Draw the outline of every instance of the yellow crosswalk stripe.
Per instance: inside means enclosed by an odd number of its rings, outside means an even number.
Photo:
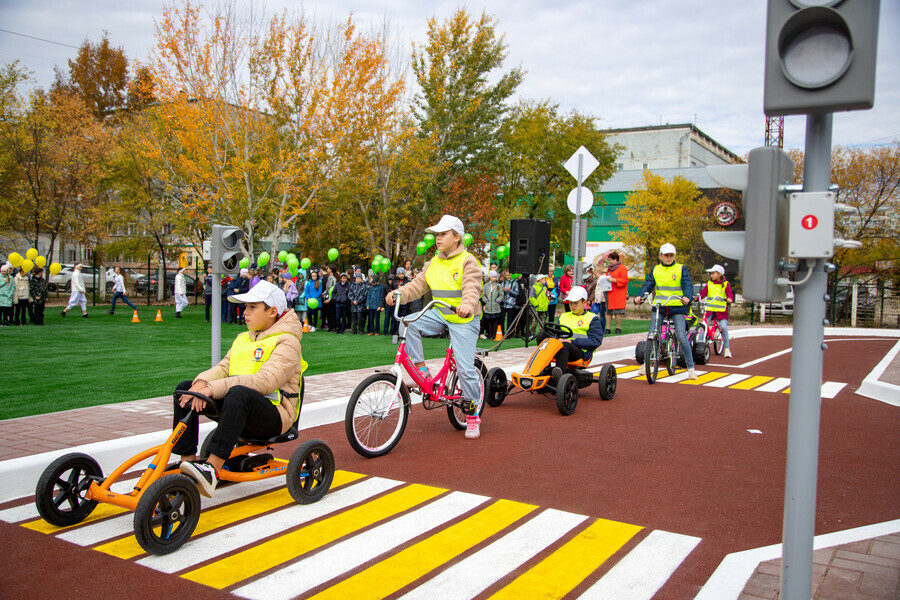
[[[293,503],[293,499],[286,488],[280,488],[260,496],[246,499],[239,502],[215,508],[201,514],[200,520],[192,535],[194,536],[250,518]],[[101,552],[124,559],[132,558],[145,552],[134,537],[130,536],[103,544],[94,548]],[[365,475],[350,472],[337,470],[335,474],[329,491],[356,480]]]
[[[81,525],[126,512],[127,509],[107,504],[99,503],[89,516],[77,524],[69,526],[61,527],[53,525],[45,521],[41,518],[22,524],[23,527],[42,533],[48,534],[52,534],[66,530],[77,525]]]
[[[670,376],[664,364],[660,363],[657,377],[657,381],[670,377]],[[673,376],[685,371],[685,369],[676,368],[676,370]]]
[[[340,600],[351,597],[355,600],[380,599],[396,592],[520,519],[538,507],[506,500],[500,500],[458,523],[439,532],[416,544],[329,588],[314,596],[313,600]]]
[[[727,373],[715,372],[709,372],[698,376],[697,380],[685,380],[678,383],[684,384],[691,385],[702,385],[711,381],[718,379],[727,375]]]
[[[780,393],[789,394],[790,394],[790,386],[789,386]]]
[[[490,600],[499,599],[518,600],[522,598],[562,598],[594,571],[625,544],[642,528],[638,526],[609,520],[599,519],[560,548],[492,596]]]
[[[639,365],[629,365],[631,366],[627,366],[617,367],[616,370],[617,374],[625,373],[633,371],[639,369]]]
[[[729,387],[733,389],[750,390],[774,379],[773,377],[763,376],[753,376]]]
[[[443,493],[448,490],[417,484],[413,484],[332,517],[314,523],[200,568],[184,574],[184,578],[218,589],[223,589],[278,565],[293,559],[351,533],[409,509]]]

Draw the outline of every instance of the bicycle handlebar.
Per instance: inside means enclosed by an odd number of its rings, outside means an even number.
[[[400,290],[393,290],[392,292],[396,297],[394,308],[394,315],[395,319],[400,320],[404,325],[408,325],[414,322],[423,316],[425,312],[437,305],[445,307],[455,311],[457,308],[441,300],[434,299],[424,306],[422,310],[418,312],[414,318],[404,317],[401,319],[399,315],[399,310],[400,304],[399,300],[401,296]]]

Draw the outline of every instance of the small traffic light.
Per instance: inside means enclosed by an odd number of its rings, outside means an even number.
[[[786,298],[788,282],[785,271],[789,244],[789,208],[786,188],[793,180],[793,162],[787,154],[778,147],[767,146],[751,150],[748,165],[730,165],[706,167],[710,176],[724,186],[741,190],[745,227],[745,232],[704,232],[703,239],[712,250],[723,256],[739,260],[741,292],[744,297],[754,302],[771,302]]]
[[[767,116],[818,113],[872,108],[874,101],[876,53],[880,0],[768,0],[765,67],[764,111]]]
[[[234,274],[239,272],[239,262],[243,256],[241,249],[241,243],[244,233],[241,229],[235,227],[223,225],[212,225],[211,254],[211,265],[215,274]]]

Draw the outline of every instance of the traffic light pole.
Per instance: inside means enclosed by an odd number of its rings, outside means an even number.
[[[787,600],[808,600],[811,595],[821,403],[821,388],[823,368],[825,311],[827,287],[825,259],[807,259],[797,272],[801,278],[812,268],[809,280],[794,287],[794,313],[791,367],[791,386],[789,406],[781,577],[781,598]],[[803,190],[807,192],[827,191],[830,183],[832,126],[832,113],[807,115]]]
[[[216,365],[222,359],[221,350],[221,335],[222,313],[221,274],[216,273],[214,268],[212,275],[212,292],[210,309],[211,339],[211,367]]]

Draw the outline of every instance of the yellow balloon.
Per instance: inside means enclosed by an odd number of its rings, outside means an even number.
[[[31,248],[26,251],[26,258],[33,261],[39,254],[37,250],[35,248]]]
[[[42,256],[38,256],[34,261],[37,267],[44,268],[46,264],[46,258]]]
[[[33,261],[29,259],[24,259],[26,260],[22,261],[20,266],[23,272],[27,273],[31,271],[32,270],[34,265]]]
[[[15,268],[19,267],[23,259],[22,256],[15,252],[13,252],[8,255],[8,260],[14,269]]]
[[[49,270],[51,275],[55,275],[59,273],[61,269],[61,265],[59,263],[55,262],[50,264]]]

